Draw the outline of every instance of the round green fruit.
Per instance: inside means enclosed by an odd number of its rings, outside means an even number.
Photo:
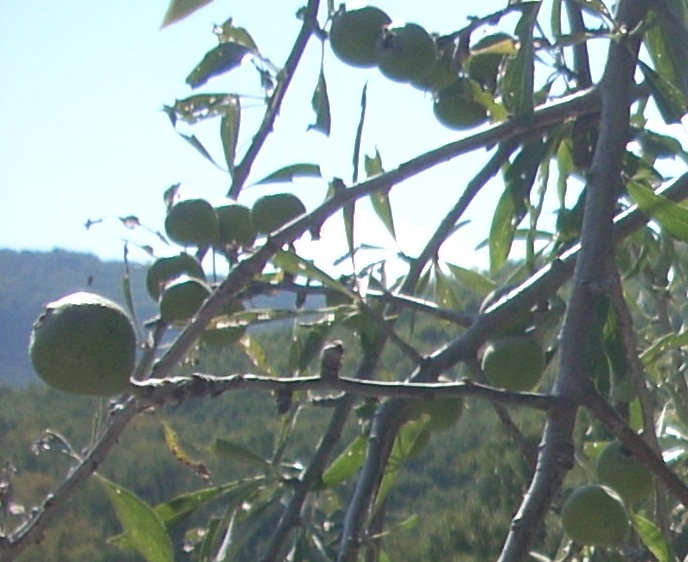
[[[267,195],[261,197],[256,200],[251,210],[251,222],[256,231],[261,233],[268,234],[280,228],[306,212],[305,206],[298,197],[290,193],[277,193],[279,194]]]
[[[217,215],[213,206],[207,201],[203,199],[189,199],[180,201],[170,208],[166,216],[164,225],[167,236],[176,243],[182,245],[208,246],[213,244],[217,241],[219,228]]]
[[[454,397],[447,397],[421,401],[414,405],[411,413],[416,416],[423,415],[429,416],[429,420],[426,429],[433,431],[444,431],[449,429],[457,423],[461,417],[463,410],[463,399]]]
[[[202,343],[215,348],[221,348],[236,343],[246,332],[246,326],[237,326],[232,324],[232,315],[238,313],[242,312],[246,309],[241,301],[235,301],[223,311],[222,315],[215,318],[211,321],[201,337]]]
[[[382,36],[377,42],[377,57],[379,69],[384,76],[393,81],[420,83],[430,73],[434,66],[436,58],[436,48],[434,40],[424,28],[414,23],[409,23],[400,27],[386,28]]]
[[[189,322],[193,318],[200,308],[211,292],[210,287],[202,280],[184,275],[173,280],[166,285],[160,297],[159,306],[161,319],[166,323],[172,325],[183,325]]]
[[[452,85],[458,79],[458,73],[454,61],[454,54],[452,49],[445,49],[439,53],[434,62],[429,73],[419,80],[412,81],[412,85],[426,92],[437,92]]]
[[[205,275],[201,265],[197,259],[190,255],[185,253],[180,253],[179,255],[160,258],[153,263],[148,269],[146,277],[146,287],[149,294],[154,300],[158,300],[165,285],[170,281],[183,275],[200,279],[205,279]]]
[[[498,337],[490,341],[485,348],[482,359],[482,368],[491,385],[511,391],[528,391],[533,389],[541,379],[545,366],[545,358],[543,349],[535,338],[527,335]]]
[[[219,225],[219,234],[218,241],[220,245],[236,245],[244,247],[249,247],[254,244],[256,237],[256,232],[251,222],[250,211],[248,207],[236,203],[232,203],[215,208]]]
[[[347,11],[340,11],[333,18],[329,35],[331,48],[335,55],[343,62],[355,67],[367,68],[377,65],[376,45],[382,35],[383,27],[391,23],[390,17],[378,7],[366,6],[361,8]]]
[[[477,126],[485,122],[488,117],[487,110],[478,102],[474,100],[471,88],[471,81],[467,78],[459,78],[450,86],[438,92],[434,99],[433,108],[434,114],[439,122],[450,129],[461,130]]]
[[[47,384],[59,390],[73,394],[107,396],[125,391],[134,368],[136,356],[136,335],[131,321],[123,309],[112,301],[91,293],[79,292],[65,297],[47,305],[44,312],[34,323],[30,341],[30,356],[35,370]]]
[[[473,45],[471,49],[471,56],[466,60],[464,68],[470,78],[476,81],[487,91],[494,92],[496,88],[499,70],[499,68],[506,55],[512,54],[516,51],[514,38],[508,34],[504,33],[496,33],[482,38]]]
[[[578,488],[569,496],[562,509],[561,514],[562,524],[567,534],[575,541],[584,545],[603,547],[609,547],[613,546],[625,538],[629,530],[628,514],[621,500],[608,488],[598,485],[587,485]]]
[[[615,490],[627,504],[631,504],[642,500],[648,497],[652,490],[653,482],[652,474],[648,468],[637,460],[629,450],[625,448],[621,442],[613,441],[603,451],[597,460],[597,475],[600,482]]]

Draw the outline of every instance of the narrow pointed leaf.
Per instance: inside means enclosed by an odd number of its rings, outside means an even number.
[[[496,288],[496,283],[487,277],[476,271],[471,269],[467,269],[451,263],[445,262],[447,267],[459,284],[463,287],[480,296],[484,296]]]
[[[628,181],[627,188],[629,193],[638,206],[646,215],[654,220],[672,236],[677,239],[683,241],[688,241],[688,209],[672,202],[660,195],[655,194],[652,190],[634,181]]]
[[[648,366],[658,359],[661,356],[668,351],[681,348],[688,345],[688,331],[683,331],[679,333],[668,334],[660,338],[656,341],[640,355],[640,360],[644,366]]]
[[[323,483],[329,487],[334,487],[355,475],[362,465],[364,460],[368,441],[366,436],[360,435],[340,454],[324,472],[322,476]]]
[[[356,294],[351,291],[341,283],[333,278],[325,272],[296,254],[295,253],[281,250],[274,255],[273,262],[277,266],[294,275],[301,275],[313,280],[319,281],[325,286],[343,293],[353,300],[358,298]]]
[[[245,337],[240,340],[240,344],[244,351],[251,361],[258,369],[260,371],[276,377],[277,375],[272,366],[260,342],[254,338],[249,337]]]
[[[272,173],[252,185],[258,185],[272,183],[284,183],[291,182],[297,178],[318,178],[322,177],[320,166],[315,164],[303,163],[288,165]]]
[[[207,5],[213,1],[211,0],[171,0],[162,22],[161,27],[162,29],[185,18],[197,10]]]
[[[195,135],[189,135],[183,134],[178,132],[179,135],[186,141],[195,149],[205,158],[218,168],[222,170],[221,166],[218,165],[210,154],[200,141]]]
[[[511,249],[517,224],[520,220],[517,214],[513,196],[509,190],[505,190],[499,200],[492,218],[488,242],[489,250],[490,271],[494,273],[501,269],[506,262]]]
[[[227,169],[233,176],[235,165],[236,151],[240,127],[241,115],[241,110],[240,99],[236,96],[232,96],[232,103],[226,107],[220,124],[221,137]]]
[[[186,451],[182,445],[178,435],[169,423],[165,422],[162,424],[165,442],[169,450],[177,461],[193,470],[199,477],[206,479],[210,478],[211,474],[205,464],[200,461],[194,460]]]
[[[646,80],[651,93],[659,111],[664,121],[668,124],[681,122],[681,118],[688,112],[688,97],[678,88],[673,84],[657,73],[645,63],[638,61],[639,67],[643,74]]]
[[[119,520],[133,548],[137,550],[147,562],[174,562],[174,550],[169,536],[163,523],[152,508],[130,491],[114,483],[99,475],[98,479],[112,504]]]
[[[186,83],[192,88],[197,88],[203,85],[211,78],[227,72],[239,66],[247,55],[251,53],[251,50],[245,46],[238,43],[226,42],[228,43],[222,43],[207,53],[202,60],[191,72],[186,79]]]
[[[385,172],[382,162],[381,156],[378,149],[376,148],[375,156],[371,157],[365,154],[364,161],[364,168],[366,173],[366,177],[370,178],[381,174]]]
[[[217,438],[212,444],[211,449],[216,455],[246,464],[255,465],[262,467],[270,465],[263,457],[243,446],[225,439]]]
[[[163,109],[169,116],[174,127],[178,119],[192,125],[201,121],[225,115],[233,106],[239,104],[238,96],[231,94],[197,94],[176,100],[173,106],[165,106]]]
[[[688,65],[688,30],[686,26],[688,22],[688,6],[683,2],[672,2],[664,0],[659,0],[651,9],[648,20],[648,29],[645,35],[644,43],[650,55],[655,71],[665,79],[685,94],[688,94],[688,79],[684,70]]]
[[[518,5],[523,11],[514,31],[519,39],[519,50],[514,58],[508,59],[503,80],[503,94],[508,107],[517,115],[529,116],[533,110],[534,72],[534,54],[533,33],[537,15],[541,2],[523,2]]]
[[[633,527],[643,543],[652,553],[658,562],[672,562],[674,558],[671,553],[671,546],[664,537],[662,531],[653,522],[638,514],[631,515]]]
[[[309,126],[307,130],[315,130],[329,136],[331,128],[331,120],[330,105],[326,82],[323,70],[321,69],[318,81],[312,97],[311,104],[316,116],[315,123]]]

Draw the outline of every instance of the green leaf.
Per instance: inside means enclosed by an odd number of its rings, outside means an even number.
[[[236,150],[240,128],[241,114],[241,110],[240,99],[236,96],[231,96],[232,102],[226,107],[221,120],[220,131],[226,165],[231,175],[233,175],[235,166]]]
[[[677,333],[673,333],[663,336],[656,341],[640,355],[640,360],[644,366],[648,366],[665,353],[673,349],[678,349],[684,346],[688,345],[688,330]]]
[[[211,451],[218,456],[230,459],[244,464],[255,465],[263,468],[270,465],[263,457],[241,445],[222,438],[216,438],[211,446]]]
[[[97,475],[99,481],[103,487],[115,510],[119,521],[127,535],[129,544],[139,552],[147,562],[174,562],[174,549],[164,524],[152,508],[132,492],[108,480],[102,476]]]
[[[631,518],[634,529],[643,543],[652,553],[658,562],[672,562],[674,559],[671,553],[671,546],[664,537],[660,528],[651,521],[640,515],[632,513]]]
[[[509,255],[513,241],[516,228],[522,217],[517,215],[516,211],[516,207],[512,193],[508,190],[504,190],[498,202],[492,218],[488,242],[489,246],[489,250],[490,270],[493,274],[501,269],[505,264]]]
[[[385,171],[382,164],[381,156],[378,149],[376,148],[375,156],[371,157],[365,154],[364,161],[364,168],[366,173],[366,177],[369,178],[382,174]]]
[[[644,36],[644,43],[650,55],[655,71],[670,83],[684,93],[688,95],[688,81],[685,74],[685,69],[688,65],[688,31],[686,27],[688,20],[688,8],[684,2],[669,2],[660,0],[651,7],[648,19],[648,29]]]
[[[273,263],[287,272],[296,275],[300,275],[320,282],[327,287],[338,291],[346,295],[353,300],[357,300],[358,296],[341,283],[308,261],[302,258],[293,252],[281,250],[274,255]]]
[[[207,53],[202,60],[191,72],[187,77],[186,82],[190,87],[194,89],[203,85],[211,78],[227,72],[239,66],[243,61],[246,56],[252,52],[247,46],[238,43],[229,42],[222,43]]]
[[[458,287],[454,277],[444,271],[439,262],[434,262],[433,267],[434,293],[434,299],[437,305],[442,308],[449,309],[458,310],[463,308],[463,304],[458,293]]]
[[[663,119],[667,124],[680,123],[682,118],[688,111],[688,99],[680,89],[661,75],[657,73],[645,63],[639,60],[638,65],[644,76],[659,111]]]
[[[316,164],[300,163],[286,166],[270,174],[259,181],[253,184],[254,185],[273,183],[286,183],[291,182],[297,178],[318,178],[322,177],[320,166]]]
[[[515,33],[519,40],[519,50],[515,57],[507,59],[502,88],[505,101],[508,107],[518,116],[530,116],[533,111],[534,69],[534,54],[533,31],[541,2],[521,2],[518,7],[523,11],[515,29]]]
[[[323,483],[329,487],[334,487],[355,475],[364,463],[368,440],[366,435],[360,435],[340,454],[324,472],[322,476]]]
[[[482,297],[493,291],[496,287],[496,283],[487,277],[476,271],[471,269],[467,269],[445,261],[446,266],[459,284],[474,293]]]
[[[247,483],[235,481],[223,485],[205,488],[188,493],[179,495],[172,499],[155,507],[155,512],[168,529],[188,517],[197,509],[232,491],[244,490],[249,485],[255,487],[257,483],[251,481]]]
[[[186,141],[195,149],[205,158],[215,166],[222,169],[215,161],[207,150],[200,141],[195,135],[188,135],[178,132],[179,135]]]
[[[207,5],[213,1],[211,0],[171,0],[162,22],[161,28],[164,28],[185,18],[197,10]]]
[[[233,20],[231,17],[221,25],[214,28],[213,31],[217,36],[220,43],[234,43],[242,45],[254,53],[259,53],[259,50],[255,42],[246,29],[239,27],[233,26]]]
[[[191,125],[201,121],[225,115],[231,110],[233,106],[238,106],[239,102],[238,96],[231,94],[197,94],[175,101],[173,106],[164,106],[163,111],[167,114],[171,121],[173,126],[176,126],[177,120],[181,120]]]
[[[331,129],[331,118],[330,105],[326,82],[322,67],[321,69],[318,81],[312,97],[311,104],[316,115],[316,119],[315,123],[309,126],[307,130],[315,130],[329,136]]]
[[[185,450],[182,445],[178,435],[169,423],[163,421],[162,425],[164,437],[166,445],[176,460],[186,466],[190,468],[200,477],[205,479],[210,478],[211,475],[204,463],[194,460]]]
[[[650,189],[632,180],[627,183],[627,190],[640,209],[649,217],[655,221],[672,236],[677,239],[683,241],[688,241],[688,209],[674,203],[662,196],[656,194]]]
[[[354,141],[352,162],[353,168],[352,183],[358,183],[360,152],[367,105],[367,82],[362,89],[360,105],[361,110],[358,124]]]

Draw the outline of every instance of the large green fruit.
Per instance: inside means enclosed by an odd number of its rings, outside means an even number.
[[[112,301],[91,293],[79,292],[65,297],[47,305],[44,312],[34,323],[30,343],[30,356],[35,370],[48,385],[65,392],[77,394],[106,396],[122,392],[127,386],[135,364],[136,352],[136,337],[134,328],[128,316],[122,308]]]
[[[471,81],[467,78],[459,78],[450,86],[438,92],[434,99],[433,108],[434,114],[439,122],[450,129],[461,130],[474,127],[485,122],[488,117],[487,110],[478,102],[474,100],[471,88]]]
[[[603,451],[598,459],[597,466],[597,474],[599,481],[615,490],[626,503],[630,504],[645,499],[651,493],[653,484],[652,474],[648,468],[637,460],[629,450],[625,448],[621,442],[613,441]]]
[[[329,34],[332,51],[342,61],[352,66],[363,68],[372,67],[377,64],[376,45],[382,35],[383,27],[391,23],[390,17],[381,9],[371,6],[367,6],[347,11],[340,11],[334,16]]]
[[[173,241],[181,245],[209,246],[217,241],[219,228],[217,215],[213,206],[207,201],[203,199],[187,199],[177,203],[170,208],[166,216],[164,225],[167,236]]]
[[[543,349],[536,339],[529,335],[500,337],[490,341],[485,348],[482,359],[482,368],[491,385],[511,391],[528,391],[533,389],[541,379],[545,366],[545,358]]]
[[[505,56],[516,53],[516,43],[513,37],[508,34],[500,32],[482,38],[471,46],[471,55],[465,63],[464,67],[469,77],[477,82],[487,91],[494,92],[496,88],[498,79],[499,68]]]
[[[578,488],[571,494],[563,506],[561,514],[562,524],[566,532],[572,539],[580,544],[603,547],[609,547],[613,546],[625,538],[629,530],[628,514],[621,500],[608,488],[598,485],[587,485]]]
[[[412,416],[428,416],[428,422],[425,428],[431,431],[444,431],[454,426],[460,420],[463,410],[463,399],[455,397],[447,397],[428,400],[418,401],[412,408]]]
[[[419,80],[412,81],[412,85],[426,92],[437,92],[452,85],[458,79],[458,72],[454,60],[454,50],[447,48],[438,53],[429,73]]]
[[[297,217],[306,212],[305,206],[298,197],[290,193],[277,193],[279,194],[267,195],[261,197],[256,200],[251,210],[251,221],[255,230],[261,233],[268,234],[280,228]]]
[[[160,258],[153,263],[148,269],[146,279],[146,287],[149,294],[154,300],[158,300],[165,285],[170,281],[180,276],[185,274],[189,276],[201,279],[205,279],[205,275],[201,265],[197,259],[190,255],[182,252],[181,254],[174,256]]]
[[[250,213],[250,208],[236,203],[231,203],[216,208],[216,212],[219,224],[219,232],[218,243],[223,246],[228,245],[236,245],[244,247],[249,247],[254,244],[256,237],[256,232],[251,222]]]
[[[202,280],[184,275],[177,278],[166,285],[160,297],[159,305],[161,318],[165,323],[173,325],[183,325],[189,322],[193,318],[200,308],[211,292],[210,287]]]
[[[429,75],[434,66],[436,58],[436,48],[434,40],[422,26],[412,23],[399,27],[386,28],[383,35],[379,40],[377,46],[377,54],[378,66],[382,74],[391,80],[398,82],[406,82],[421,83],[424,78]]]

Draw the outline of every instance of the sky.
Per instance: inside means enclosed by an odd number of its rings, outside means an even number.
[[[135,245],[157,243],[147,231],[126,231],[116,217],[133,215],[153,230],[162,229],[164,217],[163,191],[173,184],[182,183],[182,195],[221,203],[229,185],[228,176],[204,159],[175,133],[162,107],[197,92],[230,92],[242,94],[242,120],[238,151],[244,150],[264,111],[257,75],[250,65],[214,79],[194,92],[184,82],[189,72],[217,42],[211,27],[232,17],[236,25],[248,29],[264,56],[280,67],[301,25],[294,15],[302,3],[283,0],[217,0],[181,22],[160,30],[168,0],[71,1],[5,0],[0,4],[0,66],[4,75],[0,98],[0,248],[44,250],[59,248],[93,253],[104,259],[121,259],[124,239],[132,240],[130,259],[149,260]],[[301,162],[320,163],[324,177],[289,186],[312,210],[324,197],[328,178],[340,177],[350,182],[352,146],[359,115],[361,89],[368,83],[368,105],[362,150],[371,156],[379,149],[385,169],[465,135],[442,127],[433,117],[430,97],[417,89],[389,82],[375,70],[353,69],[336,60],[326,45],[324,65],[333,114],[333,128],[330,137],[306,129],[314,120],[310,102],[320,66],[320,42],[311,41],[270,138],[257,160],[249,184],[286,165]],[[392,193],[392,205],[398,228],[398,247],[361,204],[359,212],[358,241],[384,245],[394,254],[398,248],[410,255],[416,252],[486,157],[483,151],[462,157],[398,186]],[[468,16],[489,14],[503,6],[503,0],[484,0],[477,11],[472,3],[442,1],[380,0],[376,3],[396,21],[421,22],[428,30],[446,33],[466,26]],[[485,254],[474,249],[487,235],[490,216],[502,186],[496,180],[468,212],[476,227],[460,229],[444,250],[448,260],[463,266],[485,264]],[[196,134],[220,163],[222,159],[216,121],[182,131]],[[335,219],[325,224],[329,257],[345,252],[341,222]],[[248,205],[258,196],[286,189],[284,184],[246,188],[238,201]],[[303,252],[321,251],[304,239]],[[87,231],[86,220],[104,220]],[[172,249],[155,246],[160,255]]]

